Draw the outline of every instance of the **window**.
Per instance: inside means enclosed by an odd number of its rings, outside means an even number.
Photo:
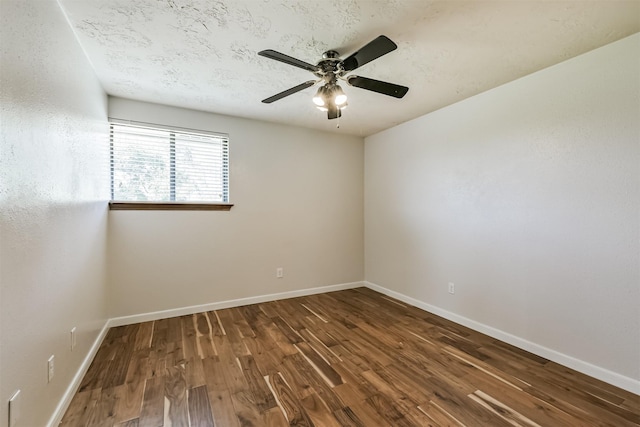
[[[229,204],[229,157],[228,136],[207,132],[128,122],[121,122],[112,119],[110,125],[111,201],[123,202],[169,203]]]

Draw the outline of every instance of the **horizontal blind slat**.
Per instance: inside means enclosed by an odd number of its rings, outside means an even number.
[[[112,200],[143,201],[147,200],[168,201],[173,197],[181,201],[207,201],[228,202],[229,163],[228,154],[228,138],[216,134],[194,133],[166,128],[154,128],[136,124],[127,124],[111,123],[110,134],[112,190]]]

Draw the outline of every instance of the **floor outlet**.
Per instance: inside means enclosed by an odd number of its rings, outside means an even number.
[[[54,355],[52,355],[48,360],[48,382],[51,382],[54,376],[55,371],[54,368]]]
[[[448,291],[450,294],[454,294],[455,292],[455,287],[454,283],[450,282],[448,284]]]
[[[16,427],[18,421],[20,417],[20,390],[17,390],[8,401],[8,421],[9,419],[8,427]]]
[[[72,351],[75,349],[76,345],[76,327],[73,327],[70,332],[70,350]]]
[[[276,271],[276,278],[283,278],[284,275],[283,268],[277,268]]]

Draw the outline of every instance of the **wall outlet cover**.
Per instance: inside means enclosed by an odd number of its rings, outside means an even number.
[[[55,373],[54,364],[55,356],[53,355],[51,355],[49,359],[47,364],[48,366],[48,382],[51,382],[53,378]]]
[[[70,350],[72,351],[75,349],[76,345],[76,327],[73,327],[70,332]]]

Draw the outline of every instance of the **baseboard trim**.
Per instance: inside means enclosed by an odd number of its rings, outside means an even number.
[[[362,281],[317,287],[272,294],[268,294],[257,296],[191,306],[127,316],[118,317],[110,319],[108,323],[110,327],[120,326],[155,320],[192,314],[207,311],[217,310],[284,299],[343,290],[365,286]]]
[[[640,381],[622,375],[543,346],[473,320],[386,288],[371,282],[365,281],[363,286],[391,297],[477,331],[552,361],[633,393],[640,395]]]
[[[96,337],[92,345],[62,397],[53,414],[50,418],[47,424],[47,427],[57,427],[60,423],[71,401],[79,387],[95,356],[109,329],[109,320],[107,320],[99,333]]]

